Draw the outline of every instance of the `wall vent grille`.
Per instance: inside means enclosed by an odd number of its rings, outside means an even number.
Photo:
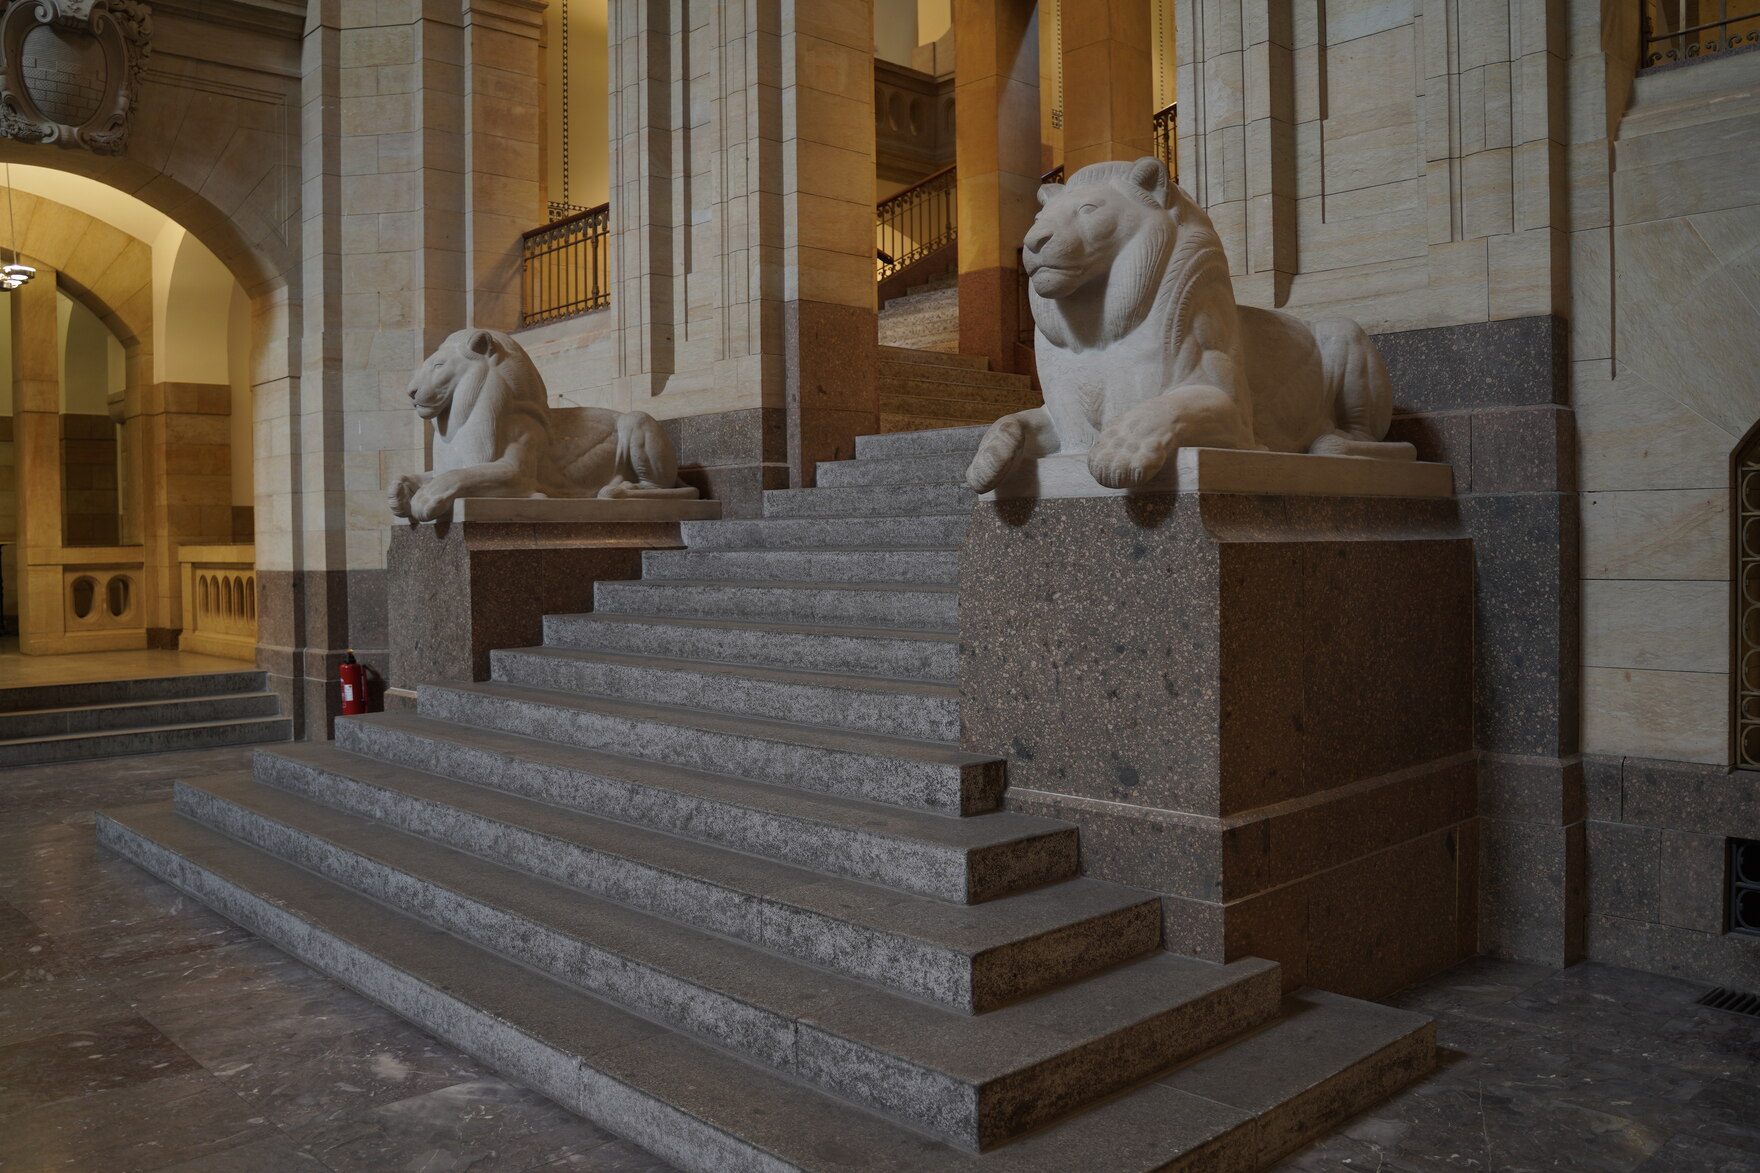
[[[1710,990],[1695,1000],[1697,1004],[1734,1013],[1760,1018],[1760,994],[1750,993],[1718,987]]]

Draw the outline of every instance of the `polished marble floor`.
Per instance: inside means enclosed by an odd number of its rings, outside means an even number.
[[[254,664],[246,661],[180,651],[149,649],[50,655],[24,655],[19,652],[17,637],[0,638],[0,688],[240,671],[254,669]]]
[[[161,798],[172,778],[242,768],[249,750],[229,749],[0,771],[0,1170],[189,1173],[537,1173],[665,1173],[667,1166],[477,1065],[93,846],[90,810]],[[1591,964],[1563,972],[1482,960],[1455,968],[1395,1000],[1438,1016],[1443,1061],[1434,1076],[1279,1166],[1280,1173],[1428,1173],[1439,1170],[1760,1173],[1760,1021],[1692,1006],[1699,986]]]

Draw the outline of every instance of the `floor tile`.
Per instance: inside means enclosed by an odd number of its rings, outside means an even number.
[[[148,1023],[138,1017],[115,1020],[0,1047],[0,1118],[37,1106],[197,1071],[200,1065]]]

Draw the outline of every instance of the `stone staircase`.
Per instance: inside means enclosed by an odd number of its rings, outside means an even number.
[[[279,697],[268,691],[264,672],[241,671],[91,682],[22,686],[0,689],[0,767],[41,764],[82,759],[282,741],[291,738],[291,721],[280,715]]]
[[[1001,416],[1043,404],[1028,375],[990,371],[987,357],[908,349],[883,345],[880,349],[878,389],[883,434],[987,425]]]
[[[1421,1016],[1317,992],[1284,996],[1277,965],[1252,959],[1219,966],[1161,952],[1161,904],[1154,894],[1081,876],[1075,826],[1004,811],[1005,761],[959,748],[958,553],[974,499],[959,479],[981,428],[860,438],[856,460],[819,465],[817,489],[768,491],[763,519],[685,523],[688,549],[647,553],[642,580],[598,583],[593,613],[548,617],[544,646],[495,652],[491,682],[423,686],[417,710],[338,720],[335,741],[258,750],[253,772],[180,782],[173,803],[99,815],[101,842],[413,1022],[686,1170],[1082,1171],[1255,1170],[1417,1077],[1433,1063],[1433,1026]]]
[[[957,352],[959,339],[959,312],[957,275],[946,275],[912,286],[904,296],[888,298],[879,311],[879,337],[882,345],[934,352]]]

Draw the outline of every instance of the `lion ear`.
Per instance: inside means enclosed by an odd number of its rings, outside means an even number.
[[[1040,206],[1045,206],[1053,198],[1065,190],[1065,185],[1061,183],[1047,183],[1040,185],[1037,191],[1037,199]]]
[[[1131,181],[1153,197],[1158,205],[1165,207],[1167,202],[1168,172],[1166,167],[1157,157],[1145,156],[1132,165],[1130,176]]]
[[[497,352],[499,348],[492,332],[485,330],[472,330],[465,340],[464,347],[468,352],[486,357],[491,356]]]

